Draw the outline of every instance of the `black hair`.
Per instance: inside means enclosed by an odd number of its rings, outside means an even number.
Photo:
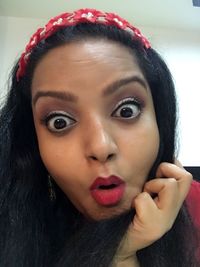
[[[157,158],[150,171],[148,179],[155,177],[155,172],[160,162],[173,162],[176,149],[176,100],[174,87],[171,75],[164,61],[153,48],[145,49],[141,41],[124,31],[112,26],[83,23],[78,25],[60,29],[50,37],[38,44],[32,52],[26,70],[26,74],[17,83],[16,76],[18,61],[13,69],[11,76],[11,83],[7,98],[0,115],[0,244],[0,267],[8,267],[46,267],[57,266],[106,267],[110,266],[119,244],[125,233],[134,215],[134,209],[115,218],[98,221],[88,221],[79,213],[59,187],[55,185],[56,199],[53,203],[49,197],[47,171],[41,160],[33,121],[31,105],[31,86],[34,70],[39,61],[49,50],[67,43],[85,40],[89,38],[101,39],[116,42],[128,48],[136,59],[150,87],[153,99],[160,139],[160,144]],[[196,267],[197,263],[194,256],[195,240],[191,219],[184,204],[179,213],[172,229],[152,245],[137,252],[138,259],[141,267],[167,267],[171,266],[182,267]]]

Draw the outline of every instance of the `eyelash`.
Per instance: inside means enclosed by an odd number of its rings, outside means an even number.
[[[66,115],[68,114],[61,111],[54,111],[56,112],[52,112],[46,116],[41,120],[43,124],[45,124],[46,127],[52,132],[56,133],[60,133],[67,130],[71,126],[76,123],[76,121],[68,115]],[[53,123],[54,125],[54,121],[58,120],[59,119],[61,118],[63,120],[64,117],[67,120],[73,121],[75,123],[68,123],[68,125],[63,129],[62,127],[60,130],[58,129],[53,130],[50,126],[51,120],[55,119],[54,120]]]
[[[133,105],[137,107],[138,109],[138,111],[136,115],[126,118],[124,117],[119,117],[123,120],[129,120],[134,119],[140,115],[142,111],[143,105],[141,101],[134,97],[130,97],[125,99],[124,99],[119,102],[112,113],[112,115],[122,107],[126,105]],[[113,116],[116,117],[118,116]]]
[[[111,115],[116,118],[123,120],[132,120],[136,118],[141,114],[143,105],[142,105],[141,101],[134,97],[130,97],[122,100],[118,103],[114,109],[114,110]],[[76,120],[71,117],[66,113],[62,111],[54,111],[56,112],[52,112],[44,117],[41,121],[51,132],[56,133],[62,133],[71,128],[76,122]],[[133,116],[126,118],[127,117],[114,116],[114,115],[120,108],[125,106],[126,105],[133,105],[137,107],[138,109],[137,114]],[[58,121],[59,117],[62,121],[64,118],[71,121],[68,125],[60,129],[52,129],[56,126],[54,124],[57,119]],[[51,121],[53,125],[51,128]]]

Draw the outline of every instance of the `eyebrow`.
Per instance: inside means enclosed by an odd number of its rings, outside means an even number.
[[[119,89],[124,86],[130,83],[135,83],[133,82],[139,83],[146,91],[147,89],[147,85],[144,79],[136,75],[133,76],[118,80],[107,86],[106,87],[103,91],[103,96],[107,96],[114,93],[118,89]]]
[[[114,93],[119,89],[127,84],[135,82],[140,84],[146,91],[147,89],[147,84],[144,79],[136,75],[122,79],[116,81],[107,86],[103,89],[102,96],[108,96]],[[55,98],[69,102],[77,103],[78,101],[78,96],[75,95],[69,92],[55,91],[38,91],[33,98],[32,102],[34,106],[40,97],[50,97]]]
[[[55,98],[66,101],[67,102],[72,102],[76,103],[78,101],[78,97],[73,94],[69,92],[55,91],[38,91],[33,98],[34,99],[32,101],[33,105],[35,105],[39,98],[44,97],[50,97]]]

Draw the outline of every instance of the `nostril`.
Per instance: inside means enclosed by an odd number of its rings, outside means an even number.
[[[109,160],[111,160],[113,158],[114,154],[109,154],[107,158]]]
[[[98,159],[94,156],[89,157],[94,160],[96,160]]]
[[[106,155],[102,156],[97,157],[99,156],[90,156],[89,158],[95,161],[108,161],[112,159],[113,159],[114,155],[115,154],[109,154],[106,158]]]

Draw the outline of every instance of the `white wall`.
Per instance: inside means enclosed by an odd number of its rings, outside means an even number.
[[[199,106],[200,92],[200,32],[190,32],[172,29],[140,27],[142,31],[148,38],[152,44],[152,46],[162,54],[172,72],[176,86],[179,103],[180,115],[180,125],[179,129],[180,135],[180,141],[179,158],[183,165],[192,166],[200,166],[200,155],[199,151],[200,147],[200,125],[199,121],[200,110]],[[10,69],[12,68],[13,62],[20,54],[23,50],[29,39],[31,34],[39,27],[44,25],[45,21],[38,19],[33,19],[9,17],[0,17],[0,96],[5,94],[6,82]]]
[[[14,62],[18,57],[24,49],[32,33],[39,27],[45,23],[43,20],[39,19],[16,18],[14,17],[4,17],[0,16],[0,97],[5,94],[6,83],[9,73],[13,66]]]
[[[200,32],[182,31],[174,29],[161,29],[143,28],[143,31],[149,38],[152,42],[154,48],[160,52],[166,61],[172,73],[174,80],[178,97],[180,118],[179,121],[179,134],[180,138],[179,153],[179,160],[186,166],[200,166],[200,155],[199,151],[200,147],[200,106],[199,102],[200,98]]]

